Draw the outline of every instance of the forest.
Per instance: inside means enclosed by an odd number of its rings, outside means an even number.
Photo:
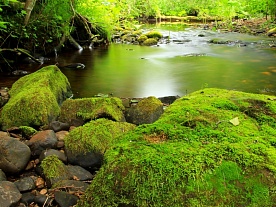
[[[7,48],[22,48],[34,53],[46,54],[52,52],[53,48],[57,50],[63,47],[68,40],[74,45],[90,42],[110,41],[111,35],[116,28],[124,26],[130,26],[140,20],[146,20],[149,18],[159,18],[162,16],[176,16],[180,17],[191,16],[196,16],[196,18],[203,21],[208,18],[219,19],[224,21],[228,21],[235,17],[240,19],[257,18],[266,18],[270,24],[276,17],[276,0],[188,0],[104,0],[0,0],[0,47],[1,51]]]

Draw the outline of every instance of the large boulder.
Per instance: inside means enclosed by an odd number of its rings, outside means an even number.
[[[29,75],[22,77],[17,81],[13,85],[9,92],[10,98],[7,104],[3,108],[1,112],[0,122],[3,130],[15,126],[31,126],[36,128],[40,126],[47,125],[53,120],[60,114],[60,109],[59,105],[67,98],[71,96],[71,91],[69,82],[65,75],[61,72],[57,66],[54,65],[43,68]]]
[[[161,101],[157,98],[152,96],[148,97],[141,100],[136,104],[132,104],[130,108],[126,110],[126,121],[137,125],[144,124],[149,124],[154,122],[162,115],[163,111],[163,105]]]
[[[276,96],[271,96],[216,89],[205,89],[181,98],[177,100],[167,108],[162,116],[152,124],[142,125],[120,138],[114,145],[105,152],[105,163],[97,173],[85,194],[78,203],[77,207],[86,206],[96,207],[113,206],[219,206],[265,206],[270,207],[275,206],[276,198],[275,190],[276,174]]]
[[[85,168],[91,168],[98,167],[101,165],[105,151],[111,147],[117,140],[118,137],[127,132],[134,129],[135,125],[129,123],[123,122],[116,122],[106,119],[97,119],[96,121],[92,121],[88,123],[83,126],[73,129],[65,138],[65,150],[69,163],[73,165],[77,165],[81,166]]]
[[[8,136],[1,136],[0,134],[0,150],[1,154],[0,159],[0,169],[2,169],[5,173],[9,173],[14,174],[18,173],[24,169],[28,163],[31,155],[31,152],[28,146],[14,138],[12,138]]]
[[[63,102],[61,109],[61,114],[59,120],[62,122],[68,123],[75,126],[80,126],[87,122],[100,118],[107,118],[116,121],[125,121],[124,112],[124,107],[122,103],[121,99],[114,97],[109,98],[101,97],[96,98],[91,98],[73,99],[69,99]]]

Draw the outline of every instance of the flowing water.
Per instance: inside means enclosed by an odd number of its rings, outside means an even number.
[[[237,90],[247,92],[271,94],[276,95],[276,48],[268,48],[268,43],[271,43],[272,39],[235,33],[222,33],[181,27],[173,28],[160,28],[156,28],[170,39],[170,43],[166,43],[151,47],[126,44],[112,44],[107,47],[91,49],[85,49],[81,51],[68,51],[61,54],[56,58],[52,58],[50,63],[54,63],[59,62],[60,65],[65,65],[71,63],[81,62],[87,66],[82,70],[64,69],[62,71],[68,78],[74,93],[74,97],[90,97],[99,93],[106,94],[113,93],[114,96],[121,97],[139,97],[154,96],[158,97],[176,95],[182,96],[205,87],[213,87]],[[0,86],[10,86],[18,77],[6,77],[2,75],[0,78]],[[207,41],[214,38],[218,38],[226,40],[231,40],[232,44],[211,44]],[[27,70],[34,70],[34,66],[31,67]]]

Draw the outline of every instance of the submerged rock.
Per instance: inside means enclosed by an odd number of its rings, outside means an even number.
[[[275,160],[276,150],[276,96],[271,96],[216,89],[205,89],[193,93],[177,100],[167,108],[162,116],[152,124],[142,125],[120,138],[105,153],[105,163],[98,172],[84,195],[78,203],[77,207],[88,206],[94,207],[117,206],[214,206],[218,203],[222,206],[274,206],[276,201],[275,186],[276,164]],[[238,119],[238,123],[232,121]]]
[[[37,127],[47,125],[59,115],[60,111],[59,105],[67,98],[71,95],[70,85],[67,78],[62,73],[56,66],[47,66],[29,75],[22,77],[17,81],[13,85],[9,92],[10,98],[7,104],[3,108],[1,112],[0,123],[2,125],[2,129],[5,130],[11,127],[16,126],[26,126]]]

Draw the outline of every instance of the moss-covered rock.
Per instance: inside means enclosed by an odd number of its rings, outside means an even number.
[[[136,105],[132,105],[126,112],[126,120],[131,123],[139,125],[140,124],[149,124],[154,122],[162,115],[163,111],[163,105],[161,101],[157,98],[152,96],[150,97],[144,98],[137,103]]]
[[[154,38],[158,40],[162,38],[162,34],[160,32],[156,31],[152,30],[154,31],[151,31],[145,34],[148,38]]]
[[[3,108],[1,112],[1,116],[0,121],[3,130],[15,126],[29,126],[36,127],[48,124],[59,115],[60,111],[59,103],[60,105],[63,100],[71,95],[70,85],[67,78],[63,74],[56,66],[48,66],[41,69],[36,72],[21,78],[13,84],[12,88],[9,92],[10,96],[10,100],[8,102]]]
[[[176,100],[154,124],[141,125],[118,140],[116,144],[105,153],[105,162],[86,192],[78,204],[79,207],[94,206],[100,207],[105,206],[171,206],[178,207],[187,206],[191,207],[206,206],[274,206],[276,199],[275,189],[276,163],[276,96],[271,96],[216,89],[205,89]]]
[[[65,148],[68,160],[71,164],[77,164],[85,168],[98,166],[102,163],[102,159],[106,150],[107,150],[116,142],[118,137],[127,132],[134,129],[135,125],[129,123],[123,122],[115,122],[110,120],[104,119],[97,119],[99,120],[89,122],[83,126],[78,127],[71,131],[65,138]]]
[[[149,38],[145,35],[140,35],[138,39],[136,40],[140,43],[138,44],[141,44],[146,40]]]
[[[147,46],[157,45],[158,41],[157,39],[153,38],[149,38],[145,40],[145,41],[141,44]]]
[[[70,178],[70,174],[69,174],[68,170],[63,162],[55,155],[51,155],[42,160],[41,165],[42,171],[44,175],[48,186],[50,187],[57,182],[64,180],[66,180]]]
[[[69,99],[64,101],[61,107],[61,114],[59,118],[60,121],[72,124],[73,125],[77,125],[74,123],[83,123],[99,118],[108,118],[117,121],[125,121],[124,112],[124,107],[122,103],[121,99],[113,97],[110,98],[101,97],[97,98],[91,98],[73,99]],[[82,124],[77,124],[80,125]]]

